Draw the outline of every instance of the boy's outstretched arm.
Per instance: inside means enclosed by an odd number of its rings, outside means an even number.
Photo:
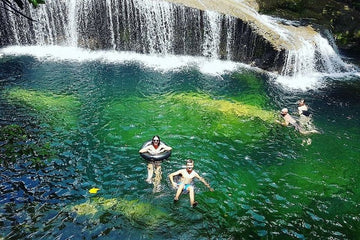
[[[207,181],[199,175],[197,173],[196,176],[203,184],[204,182],[204,185],[208,187],[210,191],[214,191],[214,189],[210,187],[212,186],[209,185],[209,183],[207,183]]]

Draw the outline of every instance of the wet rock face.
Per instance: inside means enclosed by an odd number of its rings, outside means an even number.
[[[360,1],[338,0],[269,0],[257,0],[259,4],[260,9],[259,11],[266,14],[274,15],[293,20],[298,20],[312,24],[319,24],[330,30],[334,36],[337,46],[342,50],[352,52],[360,53]]]

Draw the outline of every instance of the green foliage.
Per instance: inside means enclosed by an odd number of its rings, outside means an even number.
[[[44,144],[32,138],[31,134],[28,133],[24,128],[16,124],[12,124],[1,127],[0,132],[0,158],[6,166],[11,162],[15,162],[19,159],[26,159],[31,161],[34,166],[39,167],[43,165],[43,160],[52,155],[53,153],[48,142]]]
[[[45,4],[45,0],[28,0],[30,4],[31,3],[34,7],[38,7],[39,4]]]
[[[28,0],[29,3],[33,5],[33,7],[38,7],[39,4],[45,4],[45,0]],[[20,9],[23,9],[24,5],[23,0],[13,0]]]

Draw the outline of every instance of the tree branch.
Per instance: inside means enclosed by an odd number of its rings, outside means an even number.
[[[9,9],[4,6],[3,7],[4,9],[13,13],[16,14],[20,15],[26,18],[31,21],[37,21],[28,16],[24,14],[18,10],[13,7],[8,0],[1,0],[4,4],[5,5],[10,8],[11,9]]]

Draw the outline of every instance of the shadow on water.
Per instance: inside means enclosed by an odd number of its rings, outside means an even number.
[[[6,146],[13,144],[21,150],[35,142],[40,146],[50,144],[53,154],[40,156],[46,165],[36,167],[28,160],[39,154],[36,150],[26,154],[14,152],[16,160],[3,159],[0,168],[0,219],[1,237],[8,239],[31,238],[48,238],[165,239],[252,239],[317,238],[354,239],[359,233],[359,169],[354,167],[359,163],[359,79],[328,82],[323,88],[303,92],[289,91],[277,87],[264,75],[244,69],[216,76],[201,74],[195,66],[164,72],[149,69],[137,63],[113,64],[39,61],[29,57],[9,57],[1,59],[1,127],[13,124],[23,129],[27,138],[11,143],[5,139],[0,143],[2,157]],[[161,191],[153,193],[152,185],[146,184],[146,164],[137,153],[143,143],[151,138],[156,133],[174,149],[170,159],[162,163]],[[201,182],[196,182],[196,196],[199,206],[194,209],[190,208],[188,195],[183,195],[177,204],[173,204],[174,191],[167,178],[168,174],[183,167],[187,158],[195,159],[195,168],[214,188],[215,192],[209,192]],[[322,134],[303,136],[291,129],[274,124],[278,110],[287,105],[291,112],[296,112],[296,100],[305,97],[313,112],[313,121]],[[87,191],[95,186],[101,190],[93,195]],[[311,144],[304,142],[310,138]]]

